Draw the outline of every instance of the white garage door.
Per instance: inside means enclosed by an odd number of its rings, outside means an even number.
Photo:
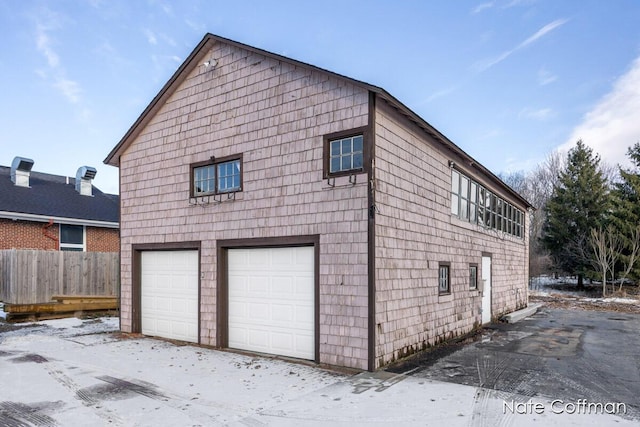
[[[198,342],[198,251],[192,250],[184,251],[145,251],[141,253],[141,332],[147,335],[192,342]]]
[[[276,248],[230,249],[228,253],[228,290],[229,298],[228,329],[229,347],[239,349],[313,360],[315,356],[314,345],[314,247],[287,247]]]

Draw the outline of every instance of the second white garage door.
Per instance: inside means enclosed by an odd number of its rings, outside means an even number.
[[[192,342],[198,342],[198,250],[182,250],[180,251],[146,251],[141,253],[141,332],[146,335],[161,337]]]
[[[228,249],[228,293],[229,297],[228,322],[228,346],[232,348],[280,355],[312,360],[315,358],[314,309],[314,247],[281,247],[275,248]]]

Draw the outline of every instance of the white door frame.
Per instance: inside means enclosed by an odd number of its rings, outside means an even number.
[[[491,322],[492,316],[491,303],[492,305],[492,259],[490,254],[482,254],[482,262],[481,266],[482,270],[481,276],[482,280],[482,294],[481,317],[481,323],[486,324]]]

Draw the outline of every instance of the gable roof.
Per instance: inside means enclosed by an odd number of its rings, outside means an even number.
[[[110,228],[119,228],[119,196],[104,193],[92,185],[93,196],[80,195],[75,188],[75,178],[36,172],[30,172],[29,187],[16,186],[11,179],[11,167],[0,166],[0,218],[17,219],[35,221],[47,221],[51,219],[58,223],[74,224]]]
[[[409,108],[382,88],[306,63],[222,37],[208,32],[163,87],[105,159],[103,163],[119,167],[120,156],[130,145],[168,99],[186,78],[189,73],[201,62],[215,43],[219,42],[255,53],[299,67],[327,74],[346,81],[371,92],[388,102],[402,114],[441,144],[445,149],[449,150],[464,159],[468,166],[474,168],[507,193],[524,204],[528,208],[534,208],[529,202],[489,170],[480,164],[469,155]]]

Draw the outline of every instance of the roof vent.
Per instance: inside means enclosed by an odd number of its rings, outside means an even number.
[[[92,196],[92,182],[97,172],[95,168],[88,166],[82,166],[77,170],[75,182],[75,189],[82,195]]]
[[[17,156],[13,159],[11,169],[11,179],[13,183],[17,186],[25,187],[29,187],[30,172],[33,166],[34,161],[30,159]]]

